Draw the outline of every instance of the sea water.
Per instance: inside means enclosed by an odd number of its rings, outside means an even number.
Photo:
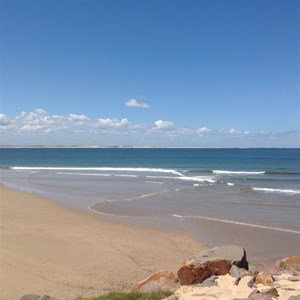
[[[44,195],[64,204],[81,209],[88,209],[103,216],[125,222],[142,223],[154,226],[176,226],[193,234],[201,230],[200,221],[216,222],[220,225],[233,224],[251,228],[270,230],[282,233],[291,233],[299,240],[300,227],[300,149],[180,149],[158,148],[55,148],[9,149],[1,148],[0,153],[1,183],[13,188]]]

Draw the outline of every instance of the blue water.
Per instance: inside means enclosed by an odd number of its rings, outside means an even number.
[[[300,149],[164,149],[134,148],[66,149],[0,149],[1,182],[10,187],[47,196],[60,202],[84,210],[89,209],[109,218],[115,218],[124,222],[133,222],[166,227],[177,227],[195,235],[200,234],[210,243],[210,236],[203,232],[203,221],[219,223],[213,234],[216,238],[222,227],[234,224],[250,229],[263,230],[282,235],[290,233],[294,242],[300,247]],[[211,224],[208,230],[213,230],[215,225]],[[226,239],[221,234],[219,240]]]

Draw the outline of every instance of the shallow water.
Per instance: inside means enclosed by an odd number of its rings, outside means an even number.
[[[12,188],[44,195],[66,205],[85,210],[90,209],[103,217],[123,222],[141,225],[180,229],[192,234],[201,240],[211,245],[235,242],[250,247],[256,236],[262,246],[250,251],[257,257],[276,246],[281,255],[293,252],[291,248],[300,249],[300,149],[294,149],[1,149],[1,182]],[[266,245],[266,236],[274,238],[267,242],[273,245]],[[284,242],[287,246],[282,246],[278,241]],[[236,234],[230,233],[234,229]]]

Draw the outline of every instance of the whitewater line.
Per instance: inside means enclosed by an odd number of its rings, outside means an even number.
[[[205,220],[213,221],[231,224],[238,225],[246,226],[251,227],[265,229],[279,231],[284,232],[288,232],[293,233],[300,234],[300,231],[291,229],[280,228],[278,227],[273,227],[262,225],[247,223],[244,222],[234,221],[224,219],[220,219],[211,217],[197,216],[185,216],[173,214],[171,214],[171,216],[179,218],[189,218]]]
[[[75,171],[93,171],[91,170],[98,171],[116,171],[135,172],[144,172],[165,173],[169,173],[180,176],[183,176],[183,174],[177,171],[172,169],[154,168],[144,168],[140,167],[136,168],[124,167],[125,168],[119,167],[24,167],[12,166],[14,167],[10,167],[10,169],[15,170],[29,170],[27,171],[34,170],[47,170],[51,171],[51,170],[55,171],[60,170]]]
[[[215,174],[228,174],[245,175],[259,175],[264,174],[267,172],[265,171],[237,171],[221,170],[213,170],[212,172]]]
[[[264,188],[252,187],[251,188],[255,191],[260,191],[268,193],[278,193],[295,194],[300,194],[300,190],[283,189]]]

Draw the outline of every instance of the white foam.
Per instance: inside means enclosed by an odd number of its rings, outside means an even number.
[[[160,184],[164,184],[164,182],[154,181],[146,181],[148,180],[144,181],[147,183]]]
[[[188,181],[192,181],[203,182],[215,183],[217,181],[211,178],[213,177],[201,176],[192,176],[194,177],[182,176],[184,177],[180,177],[179,179]]]
[[[111,174],[105,174],[101,173],[103,174],[95,173],[82,173],[66,172],[58,172],[55,174],[62,175],[70,175],[85,176],[94,176],[109,177],[113,175]]]
[[[227,185],[230,186],[234,186],[236,184],[228,182]]]
[[[184,175],[176,170],[171,169],[153,168],[138,168],[106,167],[23,167],[13,166],[15,167],[10,167],[10,169],[17,170],[22,170],[29,171],[33,170],[58,171],[62,170],[83,171],[111,171],[132,172],[146,172],[163,173],[167,173],[176,175],[180,176]]]
[[[139,198],[144,198],[153,196],[159,194],[159,192],[154,192],[146,194],[145,194],[138,197]]]
[[[172,216],[179,218],[183,218],[183,216],[182,215],[172,214]]]
[[[138,177],[138,175],[126,174],[121,174],[115,175],[114,173],[114,176],[119,177],[133,177],[134,178]]]
[[[228,174],[245,175],[257,175],[264,174],[267,172],[263,171],[237,171],[221,170],[213,170],[212,172],[215,174]]]
[[[300,190],[283,189],[264,188],[262,188],[252,187],[252,189],[256,191],[260,191],[270,193],[278,193],[295,194],[300,194]]]
[[[272,230],[284,232],[287,232],[300,234],[300,231],[298,230],[288,229],[284,228],[274,227],[262,225],[248,223],[230,220],[224,219],[220,219],[211,217],[201,216],[183,216],[171,214],[172,216],[177,217],[182,217],[205,220],[213,221],[231,224],[239,225],[257,228]]]

